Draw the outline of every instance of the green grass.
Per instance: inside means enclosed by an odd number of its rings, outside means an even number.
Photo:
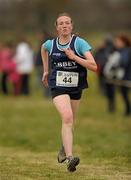
[[[56,160],[57,153],[61,142],[60,135],[60,129],[61,125],[60,118],[51,100],[44,99],[40,90],[38,93],[34,92],[30,97],[15,97],[9,96],[7,97],[0,95],[0,180],[45,180],[51,179],[55,180],[59,179],[64,180],[119,180],[127,180],[131,179],[131,117],[126,118],[122,116],[123,110],[123,106],[122,101],[119,95],[117,95],[117,111],[113,114],[108,114],[106,110],[106,102],[104,97],[100,96],[97,89],[96,82],[92,76],[89,76],[90,85],[90,89],[84,92],[76,120],[74,134],[74,154],[79,155],[82,160],[75,173],[68,173],[65,164],[58,164]]]

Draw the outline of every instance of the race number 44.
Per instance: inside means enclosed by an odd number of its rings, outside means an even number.
[[[73,72],[61,71],[57,71],[56,78],[56,86],[71,87],[77,87],[78,86],[78,82],[79,74],[77,72]]]

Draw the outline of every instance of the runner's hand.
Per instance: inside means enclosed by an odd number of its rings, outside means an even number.
[[[74,51],[69,48],[65,49],[63,49],[63,50],[69,59],[74,60],[75,60],[75,56],[76,56],[74,52]]]
[[[46,73],[43,73],[42,81],[45,87],[48,87],[48,72],[44,72]]]

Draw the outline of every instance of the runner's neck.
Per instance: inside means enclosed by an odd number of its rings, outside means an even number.
[[[70,41],[72,37],[73,36],[69,35],[67,36],[60,36],[58,39],[58,43],[61,45],[67,45]]]

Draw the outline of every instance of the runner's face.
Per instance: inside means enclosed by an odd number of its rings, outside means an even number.
[[[56,29],[59,35],[64,35],[62,36],[69,35],[70,35],[72,31],[72,25],[71,18],[66,16],[62,16],[57,19]]]

